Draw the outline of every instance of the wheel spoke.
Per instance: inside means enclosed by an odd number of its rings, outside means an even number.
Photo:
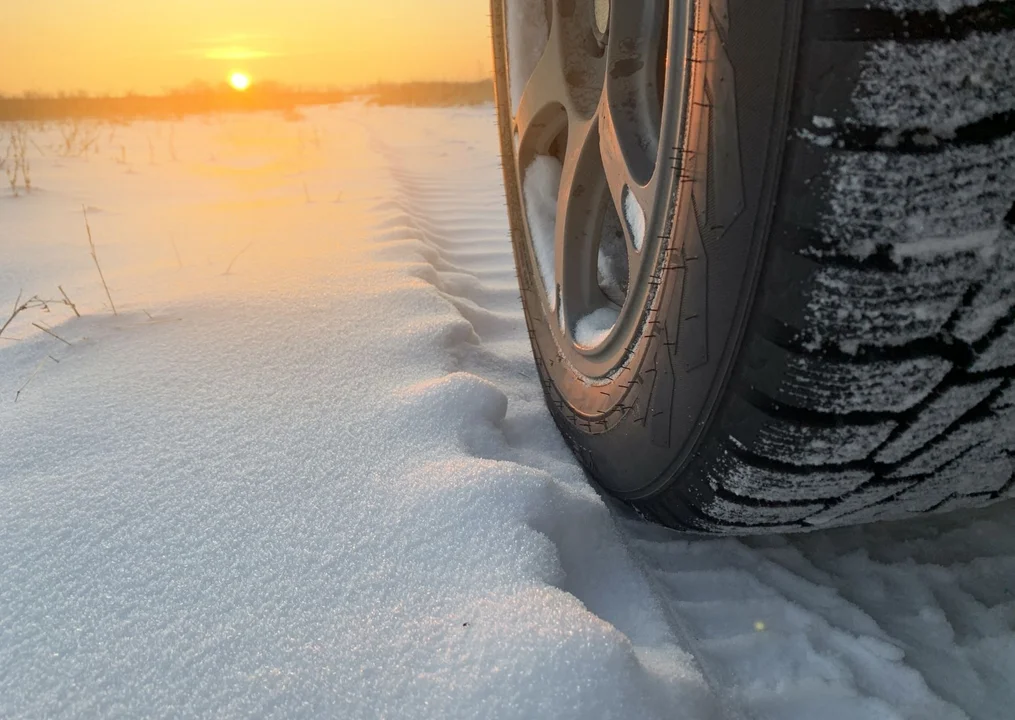
[[[660,63],[665,62],[663,50],[667,31],[667,2],[663,0],[630,0],[623,13],[615,13],[612,19],[607,59],[608,67],[604,96],[599,109],[601,154],[613,201],[626,229],[632,248],[639,251],[644,241],[645,222],[639,218],[652,218],[654,209],[656,172],[659,159],[661,104]]]
[[[596,189],[595,180],[598,169],[598,119],[576,120],[569,124],[567,150],[564,160],[558,199],[558,213],[555,231],[555,259],[556,281],[569,315],[586,313],[597,304],[598,289],[596,277],[595,231],[598,207],[605,189]]]
[[[561,130],[562,109],[566,112],[567,93],[557,32],[551,32],[546,46],[523,90],[515,117],[515,130],[521,144],[535,152],[544,152]]]
[[[623,225],[631,250],[640,251],[644,243],[645,219],[650,217],[654,207],[654,182],[643,185],[638,182],[622,146],[618,139],[617,129],[613,121],[614,116],[605,102],[599,120],[600,135],[599,140],[601,157],[610,195],[618,216],[624,220]]]

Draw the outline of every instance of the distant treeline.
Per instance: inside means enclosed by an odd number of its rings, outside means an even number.
[[[118,120],[179,118],[184,116],[227,112],[294,111],[301,107],[335,104],[358,98],[380,105],[429,106],[453,106],[482,104],[493,100],[493,84],[488,81],[472,82],[417,82],[398,84],[379,84],[353,90],[302,90],[271,83],[260,83],[243,92],[238,92],[226,85],[212,86],[197,84],[161,95],[93,96],[81,93],[50,96],[30,93],[18,96],[0,96],[0,122],[33,122],[96,118]]]
[[[241,93],[226,86],[216,87],[197,86],[160,95],[91,96],[82,94],[49,96],[30,94],[13,97],[0,95],[0,121],[41,121],[94,118],[125,120],[145,118],[161,119],[222,112],[248,112],[268,110],[294,110],[299,107],[343,102],[349,98],[347,90],[307,91],[266,84]]]
[[[418,82],[398,84],[381,84],[365,90],[361,93],[369,96],[371,104],[386,105],[438,107],[478,105],[494,101],[493,81],[483,80],[474,82]]]

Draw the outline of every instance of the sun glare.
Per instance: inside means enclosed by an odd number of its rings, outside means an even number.
[[[245,91],[250,87],[251,81],[249,76],[241,72],[235,72],[230,77],[230,83],[233,88],[238,91]]]

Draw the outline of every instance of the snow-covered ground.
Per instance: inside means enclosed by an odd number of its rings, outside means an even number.
[[[590,490],[543,408],[519,307],[502,199],[492,110],[403,110],[347,105],[287,119],[271,114],[80,130],[92,143],[85,154],[69,153],[59,128],[32,131],[32,194],[0,197],[0,324],[18,295],[58,299],[61,285],[83,316],[61,307],[23,312],[0,338],[0,717],[138,717],[897,718],[1011,718],[1015,702],[1015,509],[1011,504],[929,521],[744,541],[691,538],[640,524]],[[118,315],[112,314],[89,253],[82,204]]]

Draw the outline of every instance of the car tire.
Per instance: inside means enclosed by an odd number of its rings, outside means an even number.
[[[796,531],[986,505],[1013,495],[1015,420],[1015,2],[1008,0],[672,0],[491,0],[496,92],[508,211],[526,321],[547,405],[568,444],[597,485],[652,519],[675,528],[723,534]]]

